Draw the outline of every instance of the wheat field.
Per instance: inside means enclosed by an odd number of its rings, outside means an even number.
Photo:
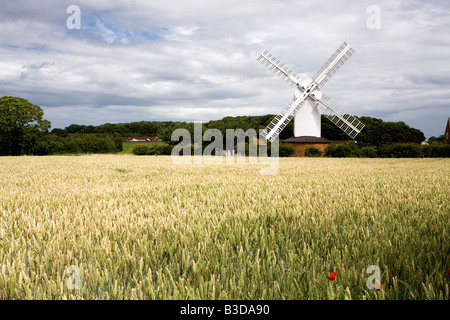
[[[173,164],[169,156],[97,155],[76,156],[16,157],[0,157],[0,299],[395,299],[449,299],[450,241],[449,237],[450,205],[450,159],[373,159],[281,158],[277,175],[267,176],[260,175],[261,164]],[[379,267],[381,288],[368,288],[368,266]],[[329,276],[334,270],[337,276],[332,282]]]

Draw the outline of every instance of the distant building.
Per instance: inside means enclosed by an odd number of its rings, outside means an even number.
[[[157,137],[122,137],[123,142],[159,142],[163,141],[159,138]]]
[[[448,144],[450,144],[450,118],[448,118],[448,119],[444,135],[443,143]]]

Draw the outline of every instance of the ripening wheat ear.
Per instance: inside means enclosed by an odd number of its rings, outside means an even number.
[[[448,299],[447,266],[442,264],[447,254],[449,211],[450,168],[448,159],[416,159],[409,161],[401,159],[281,159],[278,175],[260,176],[261,165],[173,165],[170,157],[140,157],[121,155],[91,155],[89,156],[0,158],[0,299],[345,299],[423,299],[427,298]],[[385,290],[371,290],[366,287],[367,275],[360,272],[373,264],[379,264]],[[335,269],[337,274],[333,281],[327,278]],[[79,268],[79,279],[77,274],[71,266]]]

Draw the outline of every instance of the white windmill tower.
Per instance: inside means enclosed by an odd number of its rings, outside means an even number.
[[[328,97],[319,91],[354,52],[350,45],[344,42],[319,70],[312,78],[303,79],[267,51],[261,52],[257,60],[263,64],[289,84],[295,87],[295,93],[292,99],[279,115],[275,117],[263,131],[261,135],[265,138],[271,141],[275,140],[290,121],[294,118],[294,137],[304,136],[321,137],[321,113],[353,139],[363,129],[364,124],[354,117],[348,114]]]

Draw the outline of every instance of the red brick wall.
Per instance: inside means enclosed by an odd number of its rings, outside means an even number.
[[[304,150],[310,147],[314,147],[322,151],[322,154],[324,154],[325,150],[328,145],[329,144],[323,143],[318,144],[308,143],[283,143],[283,145],[291,145],[295,150],[293,156],[298,157],[304,157]]]
[[[449,118],[446,126],[446,129],[444,135],[443,143],[448,144],[450,144],[450,120]]]

